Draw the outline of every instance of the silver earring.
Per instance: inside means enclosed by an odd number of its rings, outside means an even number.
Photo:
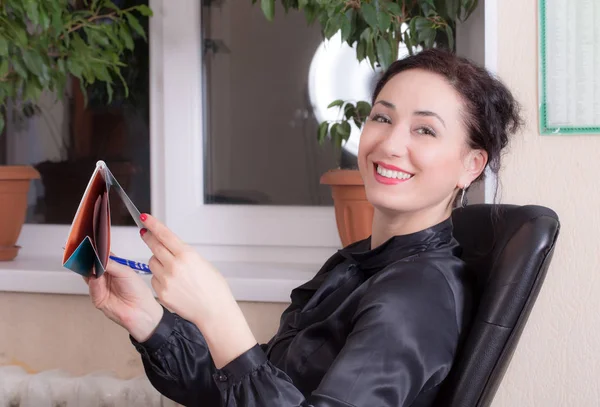
[[[467,206],[468,202],[465,194],[468,187],[464,187],[463,189],[462,187],[461,200],[461,207],[463,208]]]

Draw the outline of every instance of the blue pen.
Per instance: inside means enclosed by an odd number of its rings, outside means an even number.
[[[151,274],[151,271],[148,265],[144,263],[137,262],[115,256],[109,256],[112,260],[116,262],[127,266],[133,269],[142,273],[143,274]]]

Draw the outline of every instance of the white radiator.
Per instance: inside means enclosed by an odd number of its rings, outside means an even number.
[[[109,373],[97,372],[85,376],[75,377],[58,370],[48,371],[35,374],[29,374],[20,367],[14,366],[0,367],[0,407],[139,407],[173,407],[178,405],[161,395],[153,388],[146,377],[141,377],[128,380],[118,379]]]

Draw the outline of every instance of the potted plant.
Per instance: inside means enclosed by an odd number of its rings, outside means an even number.
[[[411,55],[421,49],[440,47],[455,51],[455,34],[457,22],[466,20],[477,7],[478,0],[337,0],[324,2],[320,0],[280,0],[286,13],[293,9],[304,12],[308,25],[318,22],[326,40],[340,33],[342,41],[354,48],[357,61],[367,61],[375,72],[382,73],[399,57],[399,47],[403,44]],[[340,166],[323,174],[321,183],[331,186],[339,235],[344,246],[370,236],[373,210],[367,200],[362,179],[357,169]],[[354,101],[334,100],[328,107],[339,109],[340,115],[338,120],[324,121],[319,125],[317,137],[320,143],[327,141],[332,142],[340,159],[343,146],[351,135],[351,122],[360,130],[370,113],[371,105],[369,101]],[[275,0],[261,0],[260,6],[266,18],[272,20],[275,14]]]
[[[68,81],[74,81],[79,87],[80,94],[87,105],[88,86],[101,84],[105,92],[105,103],[110,104],[120,83],[127,96],[128,90],[122,71],[127,65],[123,62],[124,55],[134,50],[134,34],[145,38],[145,31],[138,19],[139,15],[151,17],[152,11],[145,5],[121,7],[109,0],[72,1],[66,0],[26,1],[18,0],[4,0],[0,8],[0,132],[4,130],[6,122],[16,116],[29,116],[40,113],[37,104],[43,92],[54,92],[62,100]],[[0,190],[2,194],[0,207],[0,260],[13,260],[16,256],[19,248],[15,246],[26,216],[27,198],[30,180],[41,176],[33,166],[0,166]]]

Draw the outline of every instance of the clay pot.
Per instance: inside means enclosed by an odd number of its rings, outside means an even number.
[[[26,217],[28,191],[29,191],[31,179],[40,179],[40,175],[32,166],[0,166],[0,261],[9,261],[14,259],[17,255],[20,248],[16,244]]]
[[[373,207],[367,200],[365,191],[362,179],[358,170],[349,170],[338,169],[331,170],[322,175],[319,183],[331,186],[337,224],[338,232],[344,247],[352,243],[366,238],[371,235],[371,231],[373,216]]]

